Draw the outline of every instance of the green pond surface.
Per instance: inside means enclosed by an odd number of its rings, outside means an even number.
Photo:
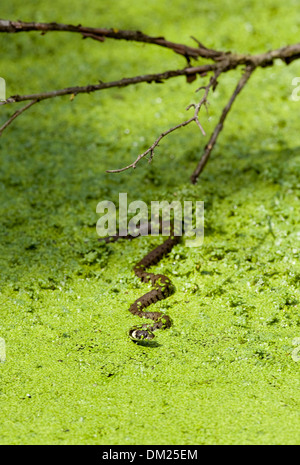
[[[169,80],[162,84],[146,84],[44,101],[32,107],[5,130],[0,140],[1,239],[0,244],[0,337],[5,340],[6,361],[0,363],[0,444],[109,444],[113,445],[274,444],[300,444],[300,270],[299,261],[300,227],[300,173],[299,102],[291,100],[293,78],[300,76],[300,60],[288,66],[276,61],[273,67],[256,70],[231,110],[211,158],[196,186],[188,181],[211,133],[242,72],[237,70],[220,77],[216,91],[209,98],[209,117],[204,109],[199,118],[208,135],[203,137],[196,125],[189,125],[162,140],[150,165],[145,158],[135,170],[109,175],[105,170],[124,167],[149,147],[160,133],[190,116],[184,109],[200,97],[194,90],[207,82],[208,77],[189,83],[182,77]],[[258,53],[300,41],[296,1],[190,1],[188,9],[182,0],[164,1],[50,1],[25,3],[17,0],[1,4],[1,18],[63,23],[137,30],[195,47],[192,35],[209,47],[243,53]],[[101,43],[70,33],[40,33],[0,34],[1,61],[0,76],[6,80],[7,95],[33,93],[186,67],[185,58],[156,46],[109,40]],[[152,200],[205,201],[205,235],[202,247],[187,247],[183,241],[152,269],[171,278],[177,292],[151,307],[168,313],[174,323],[169,330],[159,331],[152,343],[136,345],[128,337],[129,327],[142,322],[127,310],[132,302],[151,288],[135,276],[131,267],[163,239],[149,236],[109,244],[98,242],[96,206],[102,199],[118,203],[119,193],[128,193],[128,201],[143,200],[148,206]],[[20,106],[0,106],[1,124]]]

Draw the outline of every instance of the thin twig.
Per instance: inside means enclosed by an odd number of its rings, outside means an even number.
[[[208,160],[212,150],[217,140],[219,134],[223,128],[224,122],[237,96],[246,84],[251,75],[256,67],[249,65],[246,69],[244,73],[238,83],[232,95],[227,104],[224,108],[218,123],[213,132],[206,146],[205,147],[204,152],[196,168],[191,177],[191,181],[194,185],[196,183],[200,174],[203,170]]]
[[[1,136],[3,132],[12,122],[15,119],[25,111],[31,107],[33,105],[39,101],[40,100],[36,99],[31,101],[23,107],[15,112],[0,128],[0,136]]]
[[[196,91],[198,91],[201,89],[205,89],[205,92],[203,96],[197,104],[193,103],[187,106],[186,110],[188,110],[192,107],[194,107],[194,115],[189,119],[167,130],[161,134],[147,150],[138,156],[134,162],[122,168],[113,170],[107,170],[106,173],[118,173],[122,172],[131,168],[135,169],[140,160],[145,157],[149,154],[149,162],[151,162],[153,158],[155,148],[158,146],[160,141],[166,136],[172,132],[188,125],[194,121],[198,126],[204,136],[206,135],[204,130],[198,118],[199,112],[203,104],[206,104],[209,91],[212,87],[214,90],[217,84],[217,79],[222,72],[222,68],[219,68],[211,78],[207,86],[203,86]]]
[[[118,173],[122,172],[131,168],[135,169],[139,161],[147,155],[150,154],[149,162],[153,159],[154,150],[158,145],[161,139],[163,138],[172,132],[191,123],[191,122],[195,120],[194,116],[188,120],[184,121],[184,122],[177,125],[160,134],[160,135],[150,147],[144,152],[138,156],[134,162],[127,166],[119,169],[111,170],[106,170],[107,173]]]

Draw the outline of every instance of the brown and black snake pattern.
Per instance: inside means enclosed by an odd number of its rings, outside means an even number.
[[[158,311],[154,312],[148,311],[144,311],[144,309],[160,300],[167,298],[174,292],[174,288],[170,279],[166,275],[150,273],[145,270],[150,267],[156,264],[166,255],[171,251],[174,246],[179,243],[181,237],[172,235],[172,230],[171,235],[161,244],[151,251],[138,262],[133,268],[134,273],[144,283],[151,283],[153,289],[140,297],[130,306],[129,311],[134,315],[148,319],[153,320],[153,323],[146,323],[139,326],[132,327],[129,331],[129,337],[136,342],[144,340],[152,340],[154,337],[154,331],[161,329],[168,329],[172,324],[169,316]],[[115,241],[119,239],[118,235],[103,239],[107,242]],[[132,239],[132,236],[126,236],[125,239]]]
[[[143,309],[158,301],[166,298],[172,294],[174,290],[171,280],[167,276],[160,274],[154,274],[146,271],[149,267],[156,264],[161,260],[163,256],[167,255],[179,241],[181,237],[171,235],[167,240],[151,251],[140,261],[133,268],[135,275],[140,278],[142,282],[147,283],[151,282],[153,289],[149,292],[140,297],[130,306],[129,311],[134,315],[144,318],[151,319],[155,323],[149,324],[144,324],[130,328],[129,335],[133,341],[150,340],[154,338],[154,332],[158,329],[165,329],[171,327],[171,320],[169,316],[160,312],[143,311]]]

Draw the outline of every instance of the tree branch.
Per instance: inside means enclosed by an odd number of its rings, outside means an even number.
[[[238,83],[232,95],[227,104],[224,108],[218,123],[213,132],[204,150],[204,152],[196,168],[191,177],[191,183],[196,184],[199,176],[203,170],[208,160],[212,150],[217,140],[219,133],[222,131],[224,122],[231,108],[233,103],[240,92],[246,84],[248,80],[253,72],[255,68],[249,65],[246,69],[244,73]]]
[[[196,182],[207,162],[228,114],[237,96],[246,84],[253,71],[259,67],[265,68],[273,65],[275,59],[280,59],[287,65],[300,58],[300,43],[286,46],[278,49],[255,55],[243,54],[236,54],[210,49],[193,37],[192,38],[197,44],[197,48],[171,42],[162,37],[153,37],[138,31],[132,31],[115,29],[95,28],[54,23],[41,23],[4,20],[0,20],[0,33],[13,33],[33,31],[38,31],[44,34],[51,31],[64,32],[71,32],[80,34],[85,38],[89,38],[102,42],[107,39],[133,41],[156,45],[167,48],[185,57],[189,65],[190,59],[205,58],[213,61],[213,63],[196,66],[189,66],[182,69],[165,71],[160,73],[142,75],[118,80],[105,83],[101,81],[97,84],[82,86],[77,86],[29,95],[15,95],[0,103],[2,105],[25,101],[30,102],[14,113],[0,128],[0,135],[16,118],[33,105],[39,101],[51,98],[67,95],[74,96],[81,93],[88,93],[116,87],[124,87],[144,82],[151,83],[161,83],[165,80],[180,76],[186,76],[187,82],[193,82],[197,76],[203,77],[209,73],[213,73],[207,86],[199,87],[205,90],[204,94],[198,103],[189,105],[187,109],[194,108],[194,115],[185,121],[174,126],[163,132],[146,151],[138,156],[134,162],[123,168],[107,171],[111,173],[120,172],[135,167],[140,160],[149,154],[149,163],[152,159],[155,149],[163,138],[176,130],[195,122],[204,135],[204,130],[198,118],[201,107],[207,104],[207,99],[210,89],[214,90],[217,84],[217,78],[223,73],[241,66],[247,67],[229,101],[223,110],[219,121],[213,132],[201,158],[191,178],[192,182]]]
[[[35,99],[31,101],[23,107],[15,112],[0,128],[0,136],[1,136],[3,132],[14,120],[15,119],[25,111],[31,107],[33,105],[39,101],[38,99]]]
[[[119,40],[133,41],[157,45],[173,50],[174,52],[183,56],[196,59],[199,57],[210,59],[215,59],[223,54],[223,52],[209,49],[199,42],[198,43],[198,48],[191,47],[181,44],[171,42],[162,37],[155,37],[149,36],[139,31],[122,30],[115,28],[105,29],[107,28],[99,28],[85,27],[81,25],[74,26],[74,25],[59,24],[54,22],[50,23],[43,23],[16,21],[4,20],[0,20],[0,32],[15,33],[33,31],[40,31],[43,35],[50,31],[79,33],[82,34],[83,38],[91,38],[102,42],[107,38]]]
[[[195,67],[190,67],[177,70],[171,70],[160,73],[136,76],[131,78],[124,78],[120,80],[108,82],[107,83],[101,82],[98,84],[71,87],[47,92],[25,95],[14,95],[8,98],[7,100],[0,102],[1,105],[29,100],[34,100],[36,99],[41,100],[73,94],[76,95],[82,93],[89,93],[115,87],[123,87],[144,82],[151,83],[151,82],[160,83],[164,80],[179,76],[204,75],[208,72],[217,69],[219,65],[206,65]]]
[[[161,73],[138,76],[131,78],[126,78],[116,81],[104,83],[103,82],[93,85],[71,87],[48,92],[26,95],[15,95],[10,97],[4,101],[0,101],[0,106],[25,101],[30,100],[30,104],[19,110],[4,124],[0,128],[0,137],[3,132],[11,123],[14,119],[37,102],[42,100],[69,95],[75,96],[81,93],[89,93],[115,87],[123,87],[144,82],[151,83],[151,82],[162,83],[164,80],[179,76],[184,76],[188,77],[197,75],[198,73],[201,77],[211,70],[215,69],[215,65],[204,65],[202,66],[185,68],[180,70],[172,70]]]
[[[201,100],[196,104],[192,103],[185,109],[188,110],[194,106],[194,115],[189,119],[171,128],[160,134],[160,135],[150,147],[146,151],[139,155],[135,161],[129,165],[119,169],[105,171],[108,173],[117,173],[122,172],[131,168],[135,169],[140,160],[150,154],[149,163],[151,162],[153,157],[155,148],[158,146],[160,141],[166,136],[172,132],[178,129],[188,125],[194,121],[198,126],[204,136],[206,135],[204,130],[198,118],[199,112],[202,106],[207,104],[207,98],[210,88],[215,89],[217,85],[217,77],[221,74],[222,70],[221,68],[216,70],[214,75],[211,77],[208,85],[200,87],[197,91],[205,88],[205,92]]]

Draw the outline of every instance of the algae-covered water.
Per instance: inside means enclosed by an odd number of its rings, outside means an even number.
[[[288,67],[277,61],[273,67],[256,71],[234,105],[210,161],[195,187],[189,181],[206,141],[195,125],[177,131],[161,142],[151,166],[144,159],[135,170],[113,175],[104,172],[132,162],[161,132],[186,119],[185,107],[196,99],[200,79],[189,85],[182,77],[164,83],[132,87],[46,101],[32,107],[4,132],[0,140],[1,159],[0,170],[1,214],[0,337],[5,340],[6,362],[0,363],[0,444],[300,444],[299,346],[300,328],[299,204],[300,176],[299,102],[291,100],[293,78],[300,75],[299,59]],[[240,52],[257,53],[299,41],[296,1],[189,1],[188,6],[180,0],[167,1],[59,1],[26,3],[17,0],[1,4],[1,18],[64,23],[138,30],[194,46],[192,35],[209,47]],[[183,58],[158,47],[118,41],[97,42],[69,33],[0,35],[1,59],[0,75],[6,80],[7,96],[112,80],[186,66]],[[153,269],[170,277],[177,291],[155,307],[169,313],[173,322],[171,329],[159,332],[152,344],[136,345],[128,337],[128,328],[141,322],[127,311],[131,302],[149,289],[135,277],[131,267],[163,239],[154,236],[107,244],[98,242],[96,206],[102,199],[117,202],[119,193],[127,191],[129,200],[205,201],[205,235],[202,247],[190,248],[181,243]],[[201,122],[209,135],[240,76],[239,70],[220,77],[217,91],[210,97],[209,116],[203,111]],[[2,121],[16,109],[2,105],[0,115]]]

